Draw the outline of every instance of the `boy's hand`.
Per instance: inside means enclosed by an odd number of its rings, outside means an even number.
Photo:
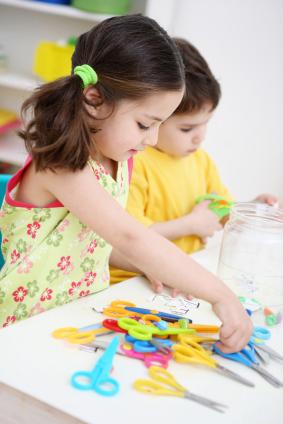
[[[225,296],[225,300],[218,302],[213,305],[213,309],[216,314],[223,323],[220,332],[220,339],[219,348],[225,353],[238,352],[246,346],[251,336],[253,329],[253,324],[247,313],[235,295],[231,295],[230,297]]]
[[[159,280],[156,279],[148,275],[145,275],[145,276],[150,282],[152,286],[153,291],[156,293],[161,293],[166,286]],[[175,297],[182,293],[178,290],[174,288],[173,287],[171,294],[172,297]],[[185,294],[186,299],[191,300],[193,299],[193,296]]]
[[[190,214],[187,216],[189,220],[191,227],[191,234],[196,235],[201,238],[205,244],[207,237],[212,237],[216,231],[222,230],[222,225],[220,224],[218,216],[209,209],[210,200],[199,203],[195,206]]]
[[[266,193],[265,193],[258,195],[254,200],[254,201],[262,203],[265,203],[271,206],[277,206],[279,203],[279,199],[274,195]]]

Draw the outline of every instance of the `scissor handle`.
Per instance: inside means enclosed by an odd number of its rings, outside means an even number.
[[[184,363],[196,363],[205,365],[214,368],[216,367],[216,361],[200,346],[197,348],[192,346],[181,344],[176,344],[172,346],[172,350],[174,351],[174,358],[177,362]]]
[[[125,337],[125,341],[132,344],[135,352],[139,352],[143,353],[150,352],[154,352],[158,349],[155,347],[148,341],[139,340],[135,338],[128,334],[126,334]]]
[[[53,337],[59,339],[65,339],[69,337],[69,336],[74,334],[77,333],[78,329],[74,327],[65,327],[63,328],[59,328],[53,331],[52,334]]]
[[[269,340],[271,337],[271,332],[266,328],[258,326],[255,326],[253,330],[252,337],[252,341],[256,340],[254,339],[265,340]]]
[[[54,338],[61,339],[65,339],[69,341],[70,343],[79,344],[85,344],[89,343],[95,338],[94,334],[94,330],[83,332],[79,332],[77,328],[71,327],[63,327],[65,328],[60,328],[54,331],[53,331],[52,335]]]
[[[213,346],[213,351],[218,354],[218,355],[223,357],[229,359],[247,366],[251,368],[253,365],[252,361],[249,360],[247,356],[240,352],[234,353],[224,353],[216,344],[214,345]]]
[[[146,325],[154,325],[154,322],[160,322],[161,320],[161,318],[155,315],[150,314],[146,314],[142,316],[142,320],[145,324]]]
[[[80,390],[94,390],[98,393],[105,396],[112,396],[116,394],[119,390],[119,383],[114,379],[110,377],[106,377],[101,379],[96,380],[92,372],[84,371],[78,371],[73,374],[71,378],[71,382],[72,386]]]
[[[123,329],[127,330],[130,335],[135,338],[141,340],[150,340],[152,337],[152,333],[154,329],[155,332],[155,328],[152,327],[139,324],[138,322],[131,318],[120,318],[118,321],[118,325]]]
[[[178,383],[172,374],[168,371],[163,368],[161,368],[157,366],[153,366],[149,368],[148,372],[151,378],[155,380],[168,386],[174,387],[176,389],[186,391],[186,389]]]
[[[165,370],[168,366],[169,359],[167,356],[155,353],[147,353],[149,354],[144,354],[144,363],[147,368],[150,368],[155,366],[160,367]]]
[[[184,393],[173,390],[166,389],[166,388],[156,382],[150,380],[144,379],[138,379],[133,383],[133,387],[138,391],[145,393],[149,393],[155,395],[166,395],[171,396],[184,397]]]

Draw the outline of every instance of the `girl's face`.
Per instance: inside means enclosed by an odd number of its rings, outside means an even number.
[[[194,152],[199,148],[205,137],[206,133],[207,125],[213,114],[211,103],[206,103],[199,111],[188,113],[174,115],[164,122],[160,128],[157,146],[158,149],[170,155],[178,157],[188,156],[190,154]]]
[[[150,95],[141,99],[133,101],[129,100],[122,100],[113,108],[107,104],[103,104],[94,111],[88,110],[94,115],[95,121],[95,125],[98,131],[94,136],[95,149],[100,159],[107,158],[117,161],[121,161],[126,160],[135,154],[139,151],[144,150],[147,145],[153,146],[157,143],[159,127],[174,111],[182,100],[183,95],[183,91],[165,91]]]

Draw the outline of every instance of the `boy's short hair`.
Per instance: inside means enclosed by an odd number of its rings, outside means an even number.
[[[213,111],[217,106],[221,96],[221,90],[220,85],[212,73],[207,63],[200,53],[192,44],[185,40],[180,38],[173,38],[181,53],[185,68],[185,75],[186,87],[183,99],[174,113],[175,114],[198,111],[203,107],[205,103],[211,103]]]

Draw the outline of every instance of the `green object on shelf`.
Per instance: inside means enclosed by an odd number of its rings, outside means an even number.
[[[91,0],[93,1],[85,0],[72,0],[72,6],[85,11],[96,13],[108,14],[113,15],[120,15],[128,13],[132,2],[131,0]]]
[[[67,40],[67,44],[70,45],[75,46],[77,42],[77,37],[75,36],[70,36]]]
[[[196,204],[200,203],[206,200],[211,200],[211,202],[208,207],[213,212],[220,218],[222,218],[230,214],[230,210],[231,208],[234,204],[234,202],[226,200],[225,198],[216,194],[205,194],[207,195],[199,196],[196,200]]]

